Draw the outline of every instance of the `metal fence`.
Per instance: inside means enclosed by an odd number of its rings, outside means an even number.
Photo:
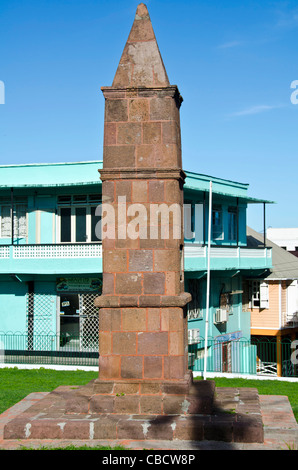
[[[98,349],[98,340],[91,338],[88,342],[84,336],[79,337],[66,334],[44,334],[34,335],[34,343],[32,343],[32,339],[30,335],[18,333],[0,333],[0,364],[25,364],[48,365],[64,365],[87,366],[98,366],[98,360],[99,356]]]
[[[289,377],[298,377],[298,354],[296,350],[298,342],[285,338],[281,341],[277,341],[276,338],[252,338],[248,340],[243,338],[229,341],[221,341],[217,338],[208,338],[207,343],[206,370],[210,372]],[[35,340],[32,344],[30,335],[19,333],[8,333],[0,332],[0,364],[70,365],[76,366],[98,366],[98,339],[91,337],[86,342],[86,337],[78,337],[69,335],[45,334],[34,335]],[[205,342],[203,338],[197,338],[195,343],[189,345],[188,349],[189,367],[193,372],[203,372],[205,363]]]
[[[296,352],[296,342],[286,338],[279,341],[275,338],[252,338],[249,340],[243,338],[229,341],[221,341],[216,338],[208,338],[207,343],[206,372],[212,372],[257,375],[291,377],[298,377],[298,362]],[[203,338],[189,345],[189,368],[195,372],[203,372],[205,364],[205,342]]]

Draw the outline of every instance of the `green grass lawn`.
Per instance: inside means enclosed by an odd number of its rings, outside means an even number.
[[[15,404],[31,393],[36,392],[49,392],[61,385],[83,385],[98,377],[98,372],[74,371],[58,371],[45,369],[43,368],[31,370],[12,368],[5,368],[0,370],[0,413],[1,413]]]
[[[43,368],[31,370],[12,368],[0,369],[0,413],[1,413],[21,400],[29,394],[33,392],[49,392],[61,385],[83,385],[98,377],[98,372],[72,371],[59,371],[44,369]],[[298,383],[285,382],[276,380],[256,380],[225,378],[214,378],[216,387],[250,387],[257,388],[260,395],[284,395],[288,397],[297,421],[298,421]]]

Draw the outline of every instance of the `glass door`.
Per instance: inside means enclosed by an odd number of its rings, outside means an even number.
[[[60,294],[60,345],[63,346],[71,341],[78,341],[80,333],[79,295],[80,294],[73,294],[66,293],[64,294]]]

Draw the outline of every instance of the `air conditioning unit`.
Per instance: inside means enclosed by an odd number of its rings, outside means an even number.
[[[214,323],[220,323],[227,322],[228,320],[228,313],[226,309],[217,309],[215,314]]]

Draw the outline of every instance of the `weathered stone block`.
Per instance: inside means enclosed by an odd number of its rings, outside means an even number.
[[[99,353],[103,355],[106,355],[111,354],[112,350],[111,336],[111,332],[101,332],[100,330],[99,335]]]
[[[162,378],[163,370],[163,364],[162,357],[160,356],[145,356],[144,359],[144,378],[153,378],[158,379]]]
[[[235,442],[243,442],[252,443],[256,442],[261,443],[264,441],[264,431],[263,424],[261,419],[255,419],[248,416],[246,419],[238,420],[233,424],[233,433]]]
[[[106,100],[105,107],[105,121],[108,122],[115,122],[126,121],[128,120],[127,101],[126,99],[113,99],[109,100]]]
[[[95,439],[116,439],[117,437],[117,426],[119,419],[119,417],[118,417],[110,415],[108,417],[104,417],[102,416],[97,420],[93,421],[92,437]]]
[[[147,330],[150,331],[160,331],[160,309],[158,308],[148,308],[147,313]]]
[[[120,419],[117,427],[118,439],[134,439],[138,440],[144,438],[144,432],[143,421],[131,419],[130,420],[126,419]]]
[[[181,379],[184,377],[185,371],[185,360],[184,356],[166,356],[164,359],[164,378],[167,379]]]
[[[122,354],[127,355],[136,353],[136,334],[132,332],[113,332],[112,335],[112,353],[115,354]]]
[[[169,354],[173,356],[176,356],[183,355],[185,350],[184,344],[184,340],[183,335],[181,331],[177,331],[173,332],[169,332]]]
[[[147,436],[146,434],[147,439],[168,440],[172,440],[173,438],[173,428],[172,424],[174,423],[174,420],[167,416],[159,416],[150,421],[150,426],[148,429]]]
[[[102,294],[104,295],[109,294],[113,294],[114,292],[114,274],[112,273],[103,273],[103,285]]]
[[[176,425],[174,431],[174,439],[183,440],[199,441],[203,440],[204,432],[204,422],[202,417],[195,417],[195,416],[190,419],[181,417],[175,421]]]
[[[142,277],[140,273],[137,273],[119,274],[117,272],[116,277],[116,289],[115,287],[116,294],[141,294],[142,292]]]
[[[154,121],[158,121],[167,120],[165,121],[176,119],[176,105],[174,100],[170,97],[163,97],[161,98],[152,98],[150,101],[150,120]]]
[[[139,397],[137,396],[132,395],[128,395],[126,396],[117,396],[115,397],[114,408],[114,412],[117,413],[138,414],[139,412]]]
[[[105,168],[130,168],[135,166],[135,147],[130,145],[118,145],[116,146],[105,146],[103,151],[104,155],[103,156],[105,163]]]
[[[131,122],[127,123],[119,123],[117,126],[117,144],[124,145],[122,144],[132,145],[141,144],[142,142],[142,128],[140,123],[134,123]]]
[[[183,414],[187,411],[188,406],[187,402],[185,405],[185,396],[166,396],[163,401],[163,408],[164,414],[174,415],[178,415]]]
[[[207,420],[204,424],[204,440],[220,441],[227,442],[231,442],[233,439],[233,423],[229,421],[225,421],[219,422],[215,421],[211,422]]]
[[[126,272],[127,268],[127,254],[126,250],[122,249],[118,249],[116,250],[110,250],[104,251],[103,256],[103,268],[105,272],[115,273],[116,272]]]
[[[140,413],[143,414],[155,414],[159,415],[162,414],[162,397],[160,396],[141,396],[140,399]]]
[[[165,294],[165,273],[144,273],[144,294]]]
[[[156,146],[154,145],[140,145],[136,147],[136,159],[137,167],[140,168],[150,168],[153,166],[155,159],[155,152]]]
[[[153,271],[153,254],[152,250],[130,250],[129,253],[129,271],[132,272],[136,272]]]
[[[120,357],[116,356],[100,356],[99,359],[99,378],[102,379],[112,379],[119,378],[120,374]]]
[[[143,143],[146,144],[160,144],[161,142],[161,123],[155,122],[145,122],[141,125],[143,125]]]
[[[92,413],[112,413],[114,408],[114,396],[110,395],[93,395],[90,400],[89,407],[89,412]]]
[[[142,331],[146,330],[146,309],[136,308],[123,308],[122,313],[122,327],[123,331]]]
[[[122,356],[121,359],[121,377],[127,379],[141,379],[143,376],[143,359],[142,357],[132,356]]]
[[[162,203],[165,202],[165,185],[164,181],[156,181],[153,180],[149,181],[149,200],[151,203],[158,202]]]
[[[156,250],[155,252],[154,265],[154,271],[172,272],[177,271],[175,272],[180,271],[180,255],[178,251],[176,250],[169,249],[167,250]]]
[[[164,332],[158,332],[154,333],[150,332],[138,333],[138,354],[151,355],[161,355],[168,354],[168,333]]]
[[[148,182],[144,180],[140,180],[142,181],[133,181],[132,184],[132,202],[137,202],[135,203],[142,202],[147,202],[148,196]]]
[[[131,394],[138,394],[139,392],[139,384],[137,383],[133,383],[127,382],[129,383],[124,382],[122,383],[118,382],[120,383],[115,383],[114,389],[114,393],[115,395],[120,394],[130,395]]]
[[[138,98],[140,99],[133,99],[129,100],[129,120],[132,121],[136,121],[140,122],[149,120],[149,101],[146,99]]]
[[[116,309],[110,308],[112,309],[100,309],[99,316],[99,330],[102,331],[116,331],[121,329],[121,313],[120,309]]]
[[[132,198],[132,194],[131,181],[122,180],[116,182],[116,194],[117,198],[120,197],[124,197],[126,198],[126,202],[131,202]]]
[[[104,144],[105,146],[110,145],[116,145],[116,123],[112,122],[106,122],[104,125]]]

